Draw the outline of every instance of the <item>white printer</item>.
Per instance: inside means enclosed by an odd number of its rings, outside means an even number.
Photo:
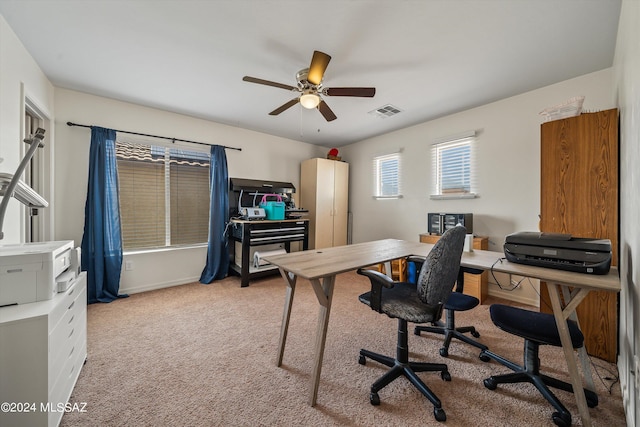
[[[80,248],[74,248],[74,241],[58,241],[17,244],[0,245],[0,307],[8,305],[22,304],[51,299],[56,293],[66,290],[77,276],[80,270]]]

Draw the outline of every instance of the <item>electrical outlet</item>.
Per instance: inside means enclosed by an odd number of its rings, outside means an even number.
[[[133,261],[129,260],[128,260],[126,261],[125,262],[125,270],[128,271],[133,270],[134,268],[134,266]]]
[[[523,277],[522,276],[510,275],[512,274],[509,275],[510,279],[510,285],[514,288],[518,287],[522,282],[523,281]]]

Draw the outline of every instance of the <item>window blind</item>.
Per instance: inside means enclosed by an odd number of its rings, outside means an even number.
[[[124,250],[152,248],[180,245],[206,243],[208,235],[209,193],[209,155],[204,153],[136,143],[116,142],[116,155],[118,166],[123,246]]]
[[[475,197],[476,185],[475,175],[474,152],[475,132],[456,137],[439,141],[432,146],[432,157],[434,176],[434,186],[432,198],[464,197]]]
[[[373,160],[374,184],[374,198],[397,198],[401,197],[401,181],[400,177],[401,159],[400,153],[394,153],[375,157]]]

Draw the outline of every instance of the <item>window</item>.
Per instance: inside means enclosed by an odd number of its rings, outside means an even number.
[[[183,245],[203,244],[208,240],[209,206],[209,155],[202,152],[182,150],[160,146],[123,142],[116,142],[116,155],[118,170],[123,247],[125,250],[154,248]]]
[[[400,163],[400,153],[395,153],[386,155],[375,157],[373,161],[374,181],[375,185],[374,194],[375,198],[401,198]]]
[[[460,136],[448,138],[435,143],[432,148],[432,154],[434,177],[434,191],[431,197],[433,199],[444,198],[469,198],[476,197],[475,190],[475,186],[474,153],[473,148],[475,140],[475,132],[470,132]]]

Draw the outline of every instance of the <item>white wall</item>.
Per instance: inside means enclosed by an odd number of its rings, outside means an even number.
[[[616,90],[620,112],[620,178],[621,183],[620,208],[620,272],[621,282],[619,336],[620,354],[618,365],[621,385],[628,426],[636,426],[640,421],[640,389],[634,386],[634,381],[640,381],[640,371],[634,364],[633,355],[640,357],[640,265],[640,224],[638,220],[640,209],[640,174],[638,165],[640,164],[640,3],[636,0],[624,0],[622,6],[614,64]],[[635,370],[635,376],[631,374]]]
[[[73,240],[80,246],[83,230],[89,144],[89,129],[65,126],[67,121],[199,141],[243,148],[241,152],[231,150],[227,152],[230,177],[238,177],[286,181],[299,185],[299,165],[302,160],[324,155],[325,150],[312,145],[175,114],[66,90],[54,88],[1,15],[0,18],[0,159],[0,172],[14,173],[27,145],[21,142],[23,136],[23,116],[26,97],[51,120],[46,141],[50,156],[51,179],[48,183],[54,190],[48,191],[50,207],[45,211],[50,220],[50,240]],[[198,248],[129,255],[124,258],[133,262],[134,270],[122,272],[121,292],[135,292],[190,282],[199,278],[206,258],[205,248]],[[5,236],[1,244],[20,243],[23,235],[24,221],[24,208],[16,199],[11,199],[3,228]]]
[[[305,159],[321,155],[325,150],[311,145],[164,111],[63,89],[55,88],[56,126],[56,203],[54,207],[56,214],[55,228],[57,239],[74,239],[79,246],[82,239],[88,170],[90,130],[86,128],[66,126],[67,122],[111,128],[242,148],[242,151],[227,150],[229,176],[291,182],[299,188],[300,162]],[[131,293],[191,282],[199,279],[206,259],[206,247],[166,250],[129,254],[125,254],[125,261],[131,261],[133,270],[123,270],[120,288],[122,293]],[[203,149],[200,145],[186,144],[188,148]]]
[[[22,142],[24,125],[25,98],[29,99],[43,113],[51,118],[53,114],[53,87],[32,58],[1,15],[0,16],[0,159],[0,172],[13,174],[17,168],[28,146]],[[23,238],[24,218],[24,207],[13,197],[10,201],[3,226],[4,236],[0,244],[21,243]],[[45,139],[47,154],[53,151],[54,140],[52,136],[52,129],[49,129]]]
[[[544,108],[558,104],[577,95],[585,95],[584,109],[590,111],[614,108],[611,68],[597,72],[483,106],[349,145],[340,149],[344,159],[350,163],[350,210],[353,215],[353,242],[359,242],[383,238],[417,240],[420,233],[427,233],[427,212],[470,212],[474,214],[473,228],[474,234],[489,237],[489,250],[501,252],[505,236],[516,231],[537,231],[540,199],[540,125],[543,121],[539,113]],[[479,199],[429,200],[432,184],[431,142],[439,138],[458,134],[469,130],[477,130],[477,171]],[[372,198],[373,181],[372,170],[372,157],[402,148],[402,176],[403,198],[395,200],[376,200]],[[490,294],[536,305],[538,301],[537,288],[539,283],[525,281],[521,287],[511,292],[504,291],[494,285],[490,285]],[[509,278],[498,276],[499,281],[506,287],[510,286]]]
[[[341,148],[342,157],[351,163],[350,204],[354,217],[354,242],[387,237],[413,239],[426,230],[426,213],[432,211],[474,212],[474,233],[490,236],[492,250],[500,251],[504,236],[514,231],[536,229],[539,204],[539,110],[576,95],[586,95],[585,110],[599,110],[619,106],[621,118],[620,139],[621,208],[620,212],[621,244],[620,268],[622,287],[620,298],[620,357],[618,362],[628,427],[640,420],[639,391],[633,384],[634,355],[640,354],[640,279],[638,271],[640,246],[640,226],[636,218],[640,210],[640,174],[637,166],[640,162],[640,4],[635,0],[623,0],[614,68],[574,79],[491,104]],[[66,127],[66,121],[71,121],[242,147],[242,152],[228,151],[230,176],[299,182],[299,162],[304,159],[324,155],[325,149],[205,121],[65,90],[56,90],[54,107],[54,89],[0,14],[0,159],[0,172],[14,173],[24,151],[22,118],[25,96],[53,121],[47,139],[48,149],[55,149],[55,192],[49,200],[55,213],[55,239],[72,239],[80,243],[84,218],[89,134],[87,129]],[[475,200],[430,201],[428,195],[431,184],[429,142],[435,138],[454,134],[470,129],[479,130],[480,198]],[[180,251],[167,251],[133,257],[135,270],[123,273],[122,291],[131,292],[190,281],[199,276],[204,260],[204,250],[185,249]],[[374,201],[371,197],[371,157],[394,149],[404,147],[404,198],[396,201]],[[3,229],[5,237],[0,244],[19,243],[22,235],[22,207],[12,199]],[[527,300],[536,296],[524,292],[516,298]]]

